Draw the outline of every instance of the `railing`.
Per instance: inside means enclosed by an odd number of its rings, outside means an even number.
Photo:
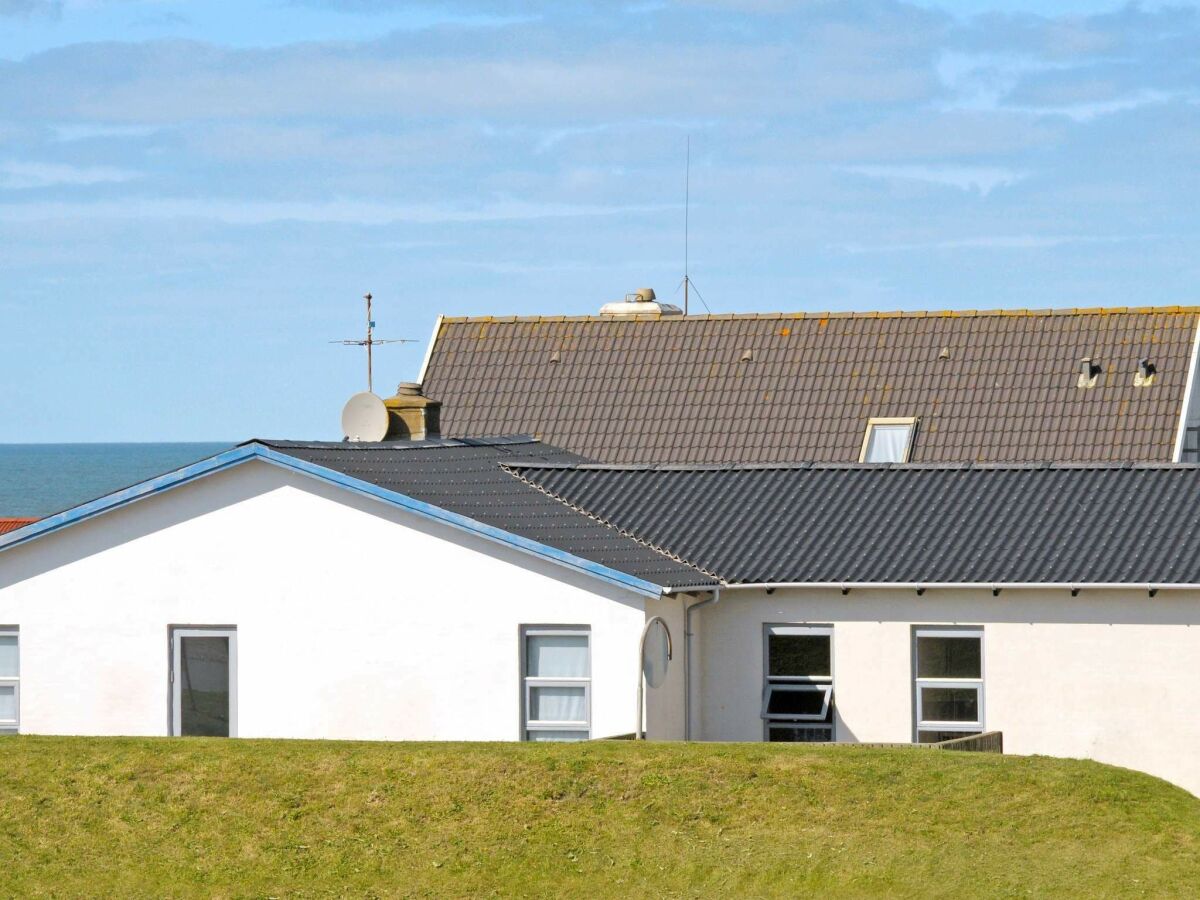
[[[991,731],[938,742],[923,743],[853,742],[826,742],[831,745],[860,747],[893,748],[914,747],[920,749],[947,750],[965,752],[1003,753],[1003,736],[1001,731]],[[634,734],[631,733],[591,739],[601,741],[626,740],[630,741],[634,740]]]
[[[1001,731],[991,731],[974,735],[942,741],[938,743],[919,745],[933,749],[970,752],[1003,753],[1003,737]]]

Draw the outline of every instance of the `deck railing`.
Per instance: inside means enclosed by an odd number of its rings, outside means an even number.
[[[849,742],[827,742],[842,746],[899,748],[912,747],[921,749],[948,750],[963,752],[1003,753],[1003,735],[1001,731],[991,731],[938,742],[923,743]],[[634,740],[634,735],[630,733],[592,739],[601,741],[624,740]]]
[[[1003,736],[1001,731],[990,731],[964,737],[947,740],[931,744],[925,744],[919,745],[934,749],[970,752],[1003,753]]]

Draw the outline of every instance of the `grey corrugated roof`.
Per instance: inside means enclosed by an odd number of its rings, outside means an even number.
[[[443,319],[432,345],[422,387],[428,396],[441,402],[442,432],[451,436],[525,432],[598,461],[623,463],[655,463],[857,461],[868,417],[919,417],[912,461],[1171,461],[1200,309],[1177,307],[1132,309],[1020,310],[982,312],[761,314],[630,319],[567,317]],[[1078,387],[1080,357],[1092,357],[1101,370],[1094,388]],[[1138,359],[1147,357],[1157,369],[1153,386],[1133,385]]]
[[[504,471],[501,462],[578,463],[583,458],[524,436],[480,439],[369,443],[262,440],[251,441],[291,456],[405,495],[664,587],[696,586],[711,583],[710,577],[567,507]]]
[[[586,509],[606,522],[732,583],[1043,583],[1200,584],[1200,468],[1194,465],[1006,466],[969,465],[729,467],[522,466],[512,471],[569,504]]]

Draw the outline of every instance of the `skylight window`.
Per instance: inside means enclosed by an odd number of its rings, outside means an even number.
[[[869,418],[860,455],[860,462],[871,463],[904,463],[909,461],[917,419],[911,418]]]

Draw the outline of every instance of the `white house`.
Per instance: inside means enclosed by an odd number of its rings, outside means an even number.
[[[906,742],[1001,730],[1007,752],[1078,756],[1143,769],[1200,793],[1200,698],[1200,466],[908,466],[598,466],[528,438],[364,444],[255,442],[0,537],[0,720],[23,733],[398,739],[570,740],[634,731],[639,639],[649,615],[666,619],[677,650],[664,684],[648,691],[648,735],[658,739]]]

